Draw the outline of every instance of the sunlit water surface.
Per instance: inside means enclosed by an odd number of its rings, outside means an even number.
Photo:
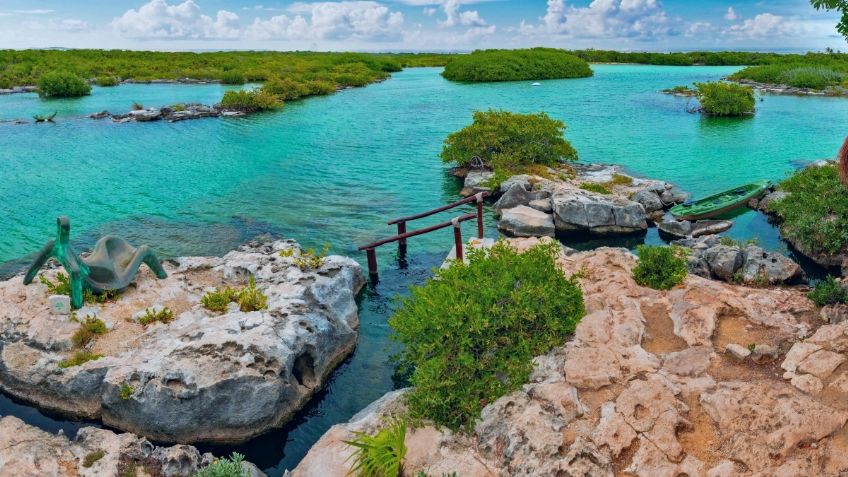
[[[566,133],[584,161],[622,164],[633,174],[668,180],[699,196],[760,179],[779,179],[806,162],[834,155],[848,122],[848,99],[766,96],[753,119],[706,118],[685,112],[688,100],[657,93],[661,88],[724,77],[736,68],[595,65],[593,78],[544,82],[535,88],[528,82],[465,85],[445,81],[436,69],[412,69],[395,74],[390,81],[329,96],[290,103],[281,111],[242,118],[120,124],[84,117],[98,111],[126,112],[134,101],[150,107],[182,102],[216,103],[226,88],[219,85],[127,85],[114,88],[95,88],[92,95],[81,99],[42,101],[35,94],[0,95],[0,121],[58,112],[55,124],[0,124],[0,276],[9,276],[26,266],[26,258],[53,235],[56,215],[70,215],[73,237],[80,246],[89,246],[101,235],[112,233],[153,246],[161,255],[222,254],[259,233],[291,237],[310,247],[330,242],[334,252],[363,259],[355,247],[394,232],[384,222],[389,218],[432,208],[457,199],[459,185],[436,156],[446,135],[470,122],[472,110],[500,108],[518,112],[544,111],[568,124]],[[243,452],[273,477],[296,465],[308,449],[332,424],[344,421],[394,386],[389,356],[393,350],[386,321],[394,305],[394,296],[425,280],[442,259],[451,241],[449,230],[411,239],[409,265],[401,271],[393,247],[379,250],[382,282],[360,296],[361,332],[356,353],[335,372],[328,386],[287,428],[264,435],[243,446],[210,448],[216,453]],[[750,212],[740,215],[728,235],[738,239],[757,238],[766,248],[787,251],[763,216]],[[81,424],[49,416],[0,395],[0,414],[14,414],[45,429],[73,434]],[[614,242],[632,247],[643,241],[661,242],[654,229],[645,237]],[[449,219],[448,214],[421,220],[421,226]],[[580,248],[611,243],[576,241]],[[487,218],[488,234],[495,234],[492,217]]]

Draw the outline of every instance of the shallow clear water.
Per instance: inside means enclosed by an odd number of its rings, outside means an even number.
[[[623,164],[633,173],[670,181],[699,196],[758,179],[779,179],[806,161],[833,156],[840,143],[848,117],[848,100],[766,96],[753,119],[709,119],[684,111],[688,100],[656,93],[661,88],[724,77],[736,68],[594,65],[594,78],[545,82],[534,88],[529,82],[465,85],[443,81],[437,69],[414,69],[395,74],[390,81],[325,97],[290,103],[281,111],[242,118],[123,124],[88,119],[83,116],[106,109],[124,113],[135,100],[149,107],[192,101],[215,103],[226,88],[219,85],[131,85],[95,90],[89,98],[41,102],[34,94],[0,96],[0,121],[58,111],[57,124],[0,125],[0,277],[24,268],[25,258],[54,234],[55,217],[64,213],[72,217],[72,238],[86,246],[105,233],[124,235],[133,242],[152,244],[162,255],[221,254],[261,232],[292,237],[311,247],[330,242],[334,252],[364,259],[355,247],[393,232],[386,219],[433,208],[456,199],[459,186],[437,158],[444,136],[470,122],[472,110],[493,107],[522,112],[544,111],[568,123],[566,134],[585,161]],[[380,249],[381,285],[361,296],[361,337],[355,354],[334,375],[328,388],[290,425],[238,448],[274,476],[295,465],[314,441],[333,423],[343,421],[392,387],[387,318],[393,306],[392,296],[427,278],[430,268],[439,264],[451,242],[450,230],[411,239],[409,268],[397,270],[395,250],[390,246]],[[738,217],[730,235],[741,240],[757,236],[767,248],[783,250],[783,245],[761,215],[749,212]],[[16,414],[53,431],[64,425],[71,434],[75,426],[0,398],[0,414]],[[422,220],[421,226],[449,219],[449,214]],[[658,242],[655,230],[643,240]],[[464,232],[470,236],[474,227],[468,223]],[[643,239],[625,241],[631,247]],[[489,235],[495,234],[489,217]]]

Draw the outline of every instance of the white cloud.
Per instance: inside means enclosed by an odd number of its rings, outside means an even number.
[[[136,39],[217,39],[230,40],[240,38],[239,16],[234,13],[226,10],[219,10],[214,18],[204,14],[199,6],[192,0],[186,0],[182,3],[171,5],[165,0],[152,0],[137,9],[130,9],[121,16],[113,20],[112,24],[123,36]]]
[[[724,19],[730,21],[734,21],[738,19],[739,17],[738,15],[733,8],[734,7],[728,7],[728,8],[724,16]]]
[[[394,41],[402,38],[403,13],[392,11],[385,6],[373,1],[342,1],[338,2],[296,3],[288,8],[291,15],[274,16],[266,20],[256,19],[248,29],[248,36],[262,40],[335,40],[358,39],[376,41]]]
[[[723,31],[727,34],[739,38],[747,38],[751,39],[756,38],[779,37],[795,36],[801,33],[804,29],[803,24],[796,19],[788,19],[782,16],[776,15],[769,13],[757,14],[753,19],[747,19],[742,22],[730,26]]]
[[[474,27],[484,27],[488,23],[480,16],[478,11],[474,10],[470,10],[460,11],[461,0],[446,0],[441,4],[447,19],[440,23],[442,26],[449,27],[460,25]]]
[[[689,24],[687,28],[683,34],[687,37],[696,37],[715,30],[714,26],[709,22],[694,22]]]
[[[49,14],[55,12],[55,10],[49,9],[30,9],[28,10],[13,10],[12,13],[28,15],[36,15]]]
[[[523,20],[518,30],[524,34],[533,35],[545,34],[560,35],[573,38],[618,38],[622,37],[646,39],[664,37],[675,33],[672,22],[658,0],[594,0],[586,7],[567,6],[564,0],[548,0],[546,13],[538,25],[529,24]]]

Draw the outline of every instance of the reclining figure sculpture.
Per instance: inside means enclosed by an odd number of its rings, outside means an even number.
[[[114,236],[106,236],[97,241],[91,255],[82,259],[69,244],[70,224],[68,217],[62,216],[57,219],[57,230],[56,237],[45,244],[24,277],[24,285],[30,284],[41,268],[51,257],[56,259],[68,272],[71,288],[71,303],[73,310],[82,307],[86,287],[97,294],[109,290],[121,290],[127,287],[136,275],[142,262],[147,264],[159,279],[167,278],[167,274],[153,251],[146,245],[135,248],[122,238]]]

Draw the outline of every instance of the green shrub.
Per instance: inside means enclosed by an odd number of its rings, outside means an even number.
[[[336,85],[332,82],[321,80],[311,80],[306,83],[306,86],[309,92],[309,95],[328,95],[336,92]]]
[[[78,76],[68,71],[55,71],[44,74],[40,77],[37,88],[39,96],[46,98],[77,97],[88,95],[91,91],[91,86],[84,80]]]
[[[357,477],[401,477],[403,469],[403,463],[406,453],[405,439],[407,427],[404,421],[393,421],[387,427],[380,429],[373,437],[363,432],[355,432],[354,439],[344,442],[355,449],[348,459],[352,461],[350,467],[350,475]]]
[[[413,388],[406,396],[410,416],[415,419],[427,419],[452,429],[471,425],[483,407],[527,382],[532,366],[532,358],[564,342],[585,313],[583,298],[575,277],[566,278],[555,263],[559,247],[556,243],[540,245],[520,254],[502,240],[488,250],[468,250],[468,262],[454,262],[451,267],[436,271],[434,279],[419,287],[412,287],[410,296],[403,300],[389,323],[404,348],[399,357],[401,374],[409,374]]]
[[[92,467],[94,464],[105,456],[105,451],[101,450],[97,450],[89,453],[85,456],[82,463],[83,467],[88,468]]]
[[[50,295],[63,295],[70,296],[71,292],[71,288],[69,276],[62,272],[58,272],[56,276],[56,281],[55,283],[51,281],[43,275],[38,276],[40,283],[46,285]]]
[[[709,83],[694,83],[698,91],[697,97],[704,112],[711,115],[720,116],[738,116],[753,113],[755,108],[755,100],[753,89],[749,87],[733,83],[721,82],[711,82]]]
[[[307,85],[289,78],[280,78],[267,82],[262,86],[262,90],[268,93],[276,96],[285,101],[293,100],[310,94],[310,91]]]
[[[632,270],[634,280],[640,285],[660,290],[668,290],[683,282],[688,273],[688,267],[686,257],[686,249],[677,246],[665,247],[641,245],[636,248],[640,263]]]
[[[607,195],[613,193],[603,184],[591,182],[586,182],[579,185],[580,188],[588,191]]]
[[[246,81],[245,76],[241,72],[235,71],[226,71],[221,76],[221,83],[231,85],[243,85]]]
[[[841,83],[845,80],[846,76],[845,72],[833,70],[829,68],[820,66],[811,66],[807,67],[794,68],[783,73],[780,78],[780,83],[786,84],[794,87],[816,89],[820,90],[830,86],[837,85]]]
[[[275,96],[260,89],[252,90],[226,91],[220,103],[220,107],[227,110],[246,112],[253,112],[276,109],[283,106],[283,102]]]
[[[321,251],[317,252],[312,248],[298,251],[294,248],[285,249],[280,251],[279,255],[282,257],[294,257],[294,264],[302,270],[306,271],[315,270],[323,267],[326,257],[330,249],[330,243],[325,243]]]
[[[119,396],[121,400],[126,400],[130,398],[135,390],[128,382],[123,382],[119,390]]]
[[[615,173],[612,176],[611,180],[606,183],[610,186],[621,185],[633,185],[633,178],[629,176],[621,174]]]
[[[99,335],[104,334],[108,331],[107,327],[103,321],[93,316],[87,316],[84,320],[80,322],[80,328],[76,331],[72,337],[72,342],[77,348],[81,348],[87,345]]]
[[[106,75],[104,76],[98,76],[96,79],[96,84],[101,87],[113,87],[119,85],[120,81],[117,77],[113,76]]]
[[[145,314],[138,318],[138,323],[144,326],[155,322],[168,323],[174,319],[172,309],[165,307],[157,311],[153,309],[145,309]]]
[[[833,304],[844,303],[848,303],[848,289],[844,288],[833,276],[828,275],[826,279],[819,282],[815,286],[807,295],[810,300],[820,307]]]
[[[78,350],[72,357],[66,360],[60,361],[58,365],[62,369],[81,365],[86,362],[99,359],[103,357],[103,356],[99,354],[95,354],[85,350]]]
[[[195,473],[193,477],[246,477],[242,464],[245,456],[234,451],[230,458],[217,459],[211,464]]]
[[[841,185],[837,166],[828,164],[820,167],[809,167],[797,172],[779,184],[779,189],[791,194],[791,199],[769,202],[769,211],[775,213],[781,220],[781,231],[783,235],[791,237],[793,241],[810,253],[838,254],[848,252],[848,188]]]
[[[474,166],[476,161],[481,161],[482,165],[497,172],[520,173],[526,168],[537,165],[556,166],[566,160],[572,161],[577,160],[577,153],[571,145],[563,136],[565,125],[562,121],[552,119],[544,113],[532,114],[518,114],[505,111],[489,110],[485,112],[478,111],[473,114],[473,124],[451,134],[445,139],[441,155],[442,160],[446,163],[453,163],[460,167]]]
[[[240,310],[244,312],[257,311],[267,308],[267,298],[256,286],[255,279],[251,275],[248,285],[240,289],[236,289],[229,287],[219,288],[212,292],[208,292],[203,295],[201,299],[201,305],[211,311],[222,312],[226,311],[229,303],[234,302],[239,304]]]
[[[845,79],[848,74],[848,63],[844,59],[836,62],[831,60],[827,63],[817,64],[812,62],[802,63],[784,63],[754,66],[747,67],[731,75],[731,79],[745,79],[761,83],[772,84],[784,84],[789,86],[816,89],[824,89],[828,87],[840,85]]]
[[[454,81],[481,82],[554,79],[590,77],[593,73],[587,62],[563,50],[548,48],[534,48],[530,49],[502,50],[477,50],[467,55],[457,55],[448,62],[442,74],[445,78]]]

